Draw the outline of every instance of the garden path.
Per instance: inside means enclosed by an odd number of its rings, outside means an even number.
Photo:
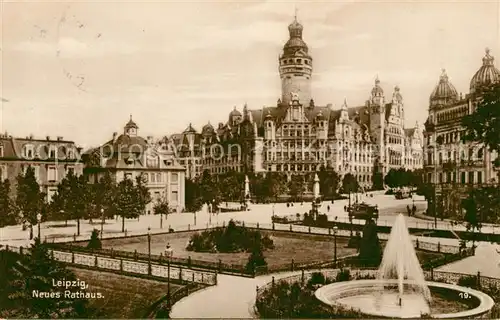
[[[175,304],[172,309],[171,316],[173,318],[254,318],[253,307],[255,302],[256,294],[256,287],[261,286],[271,281],[272,275],[267,275],[254,278],[248,278],[225,275],[218,275],[218,284],[203,290],[198,291],[186,297]],[[275,280],[284,277],[301,273],[299,272],[289,272],[274,274]]]

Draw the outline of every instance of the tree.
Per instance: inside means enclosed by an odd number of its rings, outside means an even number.
[[[328,198],[332,197],[333,198],[337,193],[340,181],[340,177],[336,171],[330,166],[325,167],[323,164],[317,174],[318,175],[320,187],[320,191],[324,198]]]
[[[0,227],[11,225],[16,225],[16,215],[13,201],[10,197],[11,188],[9,180],[6,179],[5,181],[0,181],[0,221]]]
[[[30,249],[30,254],[24,256],[14,252],[0,251],[0,270],[2,285],[0,289],[0,317],[11,318],[85,318],[89,317],[88,306],[88,301],[85,297],[76,299],[70,296],[82,290],[77,287],[61,288],[53,285],[53,280],[77,281],[75,275],[61,264],[50,259],[46,246],[37,238]],[[40,294],[53,294],[55,298],[46,298],[36,297]],[[70,298],[65,294],[69,292]]]
[[[140,213],[144,214],[146,206],[152,201],[152,198],[148,188],[147,187],[144,181],[144,174],[140,175],[136,177],[136,182],[135,187],[137,191],[138,199],[138,204]]]
[[[143,199],[141,199],[141,195],[131,179],[124,179],[118,184],[115,205],[116,214],[122,218],[122,232],[125,232],[125,218],[137,218],[144,210],[143,203]]]
[[[71,171],[70,171],[58,186],[56,195],[54,196],[52,208],[57,208],[64,211],[66,222],[68,218],[75,219],[77,220],[77,234],[80,235],[80,220],[86,216],[88,212],[90,201],[89,186],[86,179],[83,175],[77,176]]]
[[[30,165],[27,169],[25,174],[20,174],[17,178],[17,188],[16,205],[23,217],[23,221],[27,221],[30,225],[30,239],[33,239],[33,225],[38,224],[37,215],[41,213],[42,208],[44,204],[44,199],[45,195],[40,191],[40,187],[36,179],[34,170]]]
[[[380,264],[382,256],[382,250],[381,246],[380,241],[377,234],[377,226],[375,222],[371,219],[367,219],[365,225],[363,229],[363,235],[361,240],[358,258],[364,266],[376,267]]]
[[[164,227],[163,226],[163,216],[164,214],[167,219],[169,212],[170,214],[170,209],[168,201],[168,199],[164,196],[156,200],[156,201],[153,208],[153,213],[156,215],[160,215],[160,228]]]
[[[254,245],[254,246],[248,259],[245,269],[248,273],[254,273],[256,268],[259,267],[266,267],[267,265],[264,254],[263,253],[263,249],[260,243],[258,243]]]
[[[218,187],[216,183],[216,179],[209,174],[208,170],[204,170],[201,177],[199,185],[200,185],[200,193],[203,203],[210,204],[208,203],[213,203],[216,199],[218,192],[219,192]]]
[[[185,179],[185,201],[186,211],[191,212],[197,212],[201,210],[203,203],[203,199],[202,201],[200,186],[197,182],[190,179]]]
[[[348,173],[344,175],[342,183],[342,188],[344,193],[348,193],[349,197],[349,208],[351,205],[351,193],[353,193],[357,192],[359,188],[359,184],[356,178],[350,173]]]
[[[265,189],[267,192],[267,198],[273,198],[277,200],[279,196],[285,194],[287,191],[287,184],[286,175],[276,172],[270,172],[266,174],[264,185],[265,183]]]
[[[288,183],[288,192],[293,202],[301,199],[303,194],[306,190],[306,185],[305,180],[303,175],[299,174],[294,174],[296,175],[292,175],[290,180]]]
[[[495,151],[500,155],[500,84],[495,84],[495,85],[483,88],[481,97],[473,113],[462,118],[462,125],[466,132],[461,137],[464,142],[475,142],[483,144],[491,151]],[[495,165],[500,167],[500,157],[496,158]]]
[[[89,241],[87,245],[87,248],[92,249],[100,249],[102,248],[102,244],[100,239],[99,236],[99,232],[97,229],[93,229],[90,240]]]
[[[383,188],[384,181],[384,177],[382,173],[377,171],[373,174],[372,178],[373,188],[375,190],[382,190]]]

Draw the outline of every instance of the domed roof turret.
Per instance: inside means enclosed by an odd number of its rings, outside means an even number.
[[[383,96],[384,93],[383,90],[380,85],[380,81],[377,74],[377,76],[375,80],[375,84],[371,92],[372,96]]]
[[[434,103],[443,103],[450,102],[458,100],[458,94],[455,88],[449,80],[445,70],[443,68],[440,78],[439,82],[431,94],[430,97],[431,104]]]
[[[284,47],[284,54],[293,54],[300,49],[306,53],[308,52],[308,48],[305,42],[303,41],[302,36],[303,26],[297,21],[297,17],[295,15],[294,21],[288,26],[289,32],[290,37]]]
[[[202,130],[202,134],[212,134],[214,131],[214,127],[209,123],[211,122],[208,123],[204,126],[203,126]]]
[[[242,116],[242,114],[236,109],[236,105],[233,110],[230,113],[230,117],[235,116]]]
[[[472,78],[470,84],[470,92],[473,93],[482,87],[487,86],[494,83],[500,82],[500,72],[494,65],[494,57],[490,55],[490,50],[486,48],[486,53],[482,60],[484,64],[480,68],[475,74]]]
[[[184,133],[197,133],[195,129],[193,128],[191,122],[188,127],[184,130]]]
[[[138,129],[138,127],[136,123],[132,120],[132,115],[130,115],[130,119],[126,125],[125,124],[125,129],[132,128]]]

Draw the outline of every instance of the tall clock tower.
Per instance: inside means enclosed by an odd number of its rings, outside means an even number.
[[[279,58],[279,71],[282,84],[282,97],[281,101],[284,106],[288,106],[291,99],[291,93],[297,93],[302,105],[308,106],[311,100],[311,86],[312,64],[312,58],[308,53],[308,47],[302,38],[303,26],[297,20],[296,15],[294,21],[288,26],[290,38],[284,46],[283,51]]]

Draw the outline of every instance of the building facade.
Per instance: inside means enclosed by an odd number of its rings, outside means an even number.
[[[11,184],[11,189],[14,194],[18,175],[26,172],[28,167],[32,167],[42,192],[46,193],[46,201],[50,202],[53,196],[57,191],[57,186],[71,170],[76,175],[81,175],[83,172],[83,164],[80,157],[81,149],[77,147],[73,141],[64,140],[63,137],[58,137],[54,140],[47,136],[45,140],[41,139],[37,139],[32,136],[24,138],[18,138],[5,134],[0,136],[0,180],[8,179]]]
[[[131,118],[124,128],[123,134],[114,133],[113,138],[99,147],[86,152],[85,159],[85,172],[91,183],[95,183],[108,172],[117,184],[126,178],[134,180],[140,176],[148,189],[153,200],[146,208],[146,212],[152,213],[154,202],[161,197],[166,198],[172,210],[180,213],[185,208],[185,168],[179,165],[170,146],[166,143],[153,141],[152,136],[145,139],[138,135],[138,126]]]
[[[162,141],[164,143],[171,146],[175,156],[181,166],[182,165],[186,170],[186,178],[193,179],[202,174],[202,153],[201,142],[202,138],[200,133],[198,133],[190,124],[181,134],[174,134],[168,137],[164,137]]]
[[[446,209],[460,204],[456,197],[449,196],[453,193],[459,198],[465,195],[463,191],[469,188],[487,184],[498,184],[498,169],[493,166],[492,162],[499,156],[495,153],[490,151],[481,144],[473,142],[464,143],[460,140],[464,129],[461,125],[462,118],[467,115],[472,114],[481,98],[481,91],[489,85],[500,82],[500,71],[494,66],[494,58],[487,49],[481,66],[471,79],[468,94],[459,94],[451,82],[445,70],[443,70],[438,83],[430,96],[428,112],[428,118],[425,124],[425,144],[424,148],[425,156],[424,166],[425,176],[425,181],[437,186],[438,199],[437,203],[441,205]]]
[[[288,174],[315,172],[322,165],[331,167],[341,174],[352,173],[364,187],[371,187],[374,171],[386,173],[392,168],[405,168],[412,169],[421,168],[423,164],[423,141],[422,128],[417,124],[412,128],[404,128],[404,108],[403,97],[399,87],[395,87],[391,98],[386,101],[384,92],[377,77],[368,99],[363,106],[349,106],[345,99],[340,109],[334,109],[332,105],[320,106],[313,101],[311,84],[313,73],[313,59],[302,36],[303,26],[295,19],[289,26],[289,37],[278,60],[278,67],[282,90],[281,97],[275,105],[253,110],[245,104],[241,112],[235,109],[230,112],[227,122],[219,124],[216,128],[209,124],[204,126],[200,135],[200,142],[204,169],[216,174],[231,171],[258,172],[283,172]]]

